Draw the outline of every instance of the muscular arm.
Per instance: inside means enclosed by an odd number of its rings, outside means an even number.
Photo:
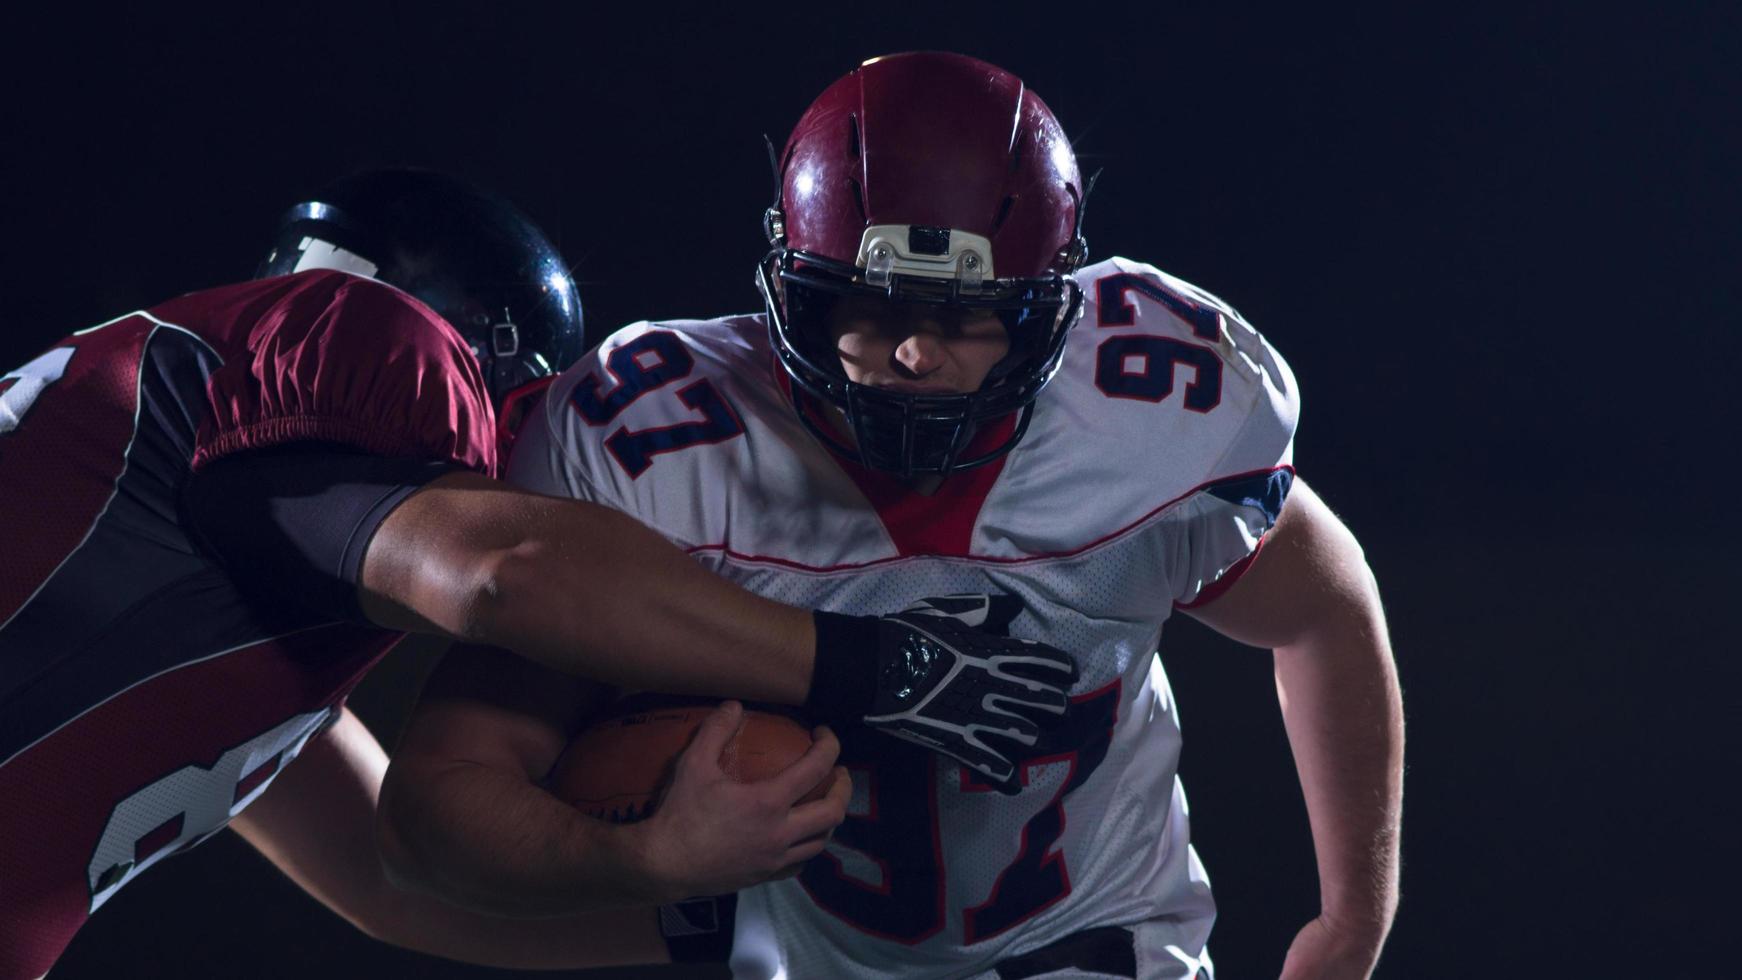
[[[557,918],[515,920],[464,910],[427,895],[402,892],[386,879],[374,832],[378,796],[388,760],[379,743],[348,710],[334,726],[311,742],[262,796],[232,821],[231,826],[309,894],[373,938],[427,953],[475,963],[512,968],[577,968],[663,961],[666,955],[652,914],[643,908]]]
[[[641,825],[615,826],[587,818],[534,785],[555,762],[570,733],[607,694],[600,686],[575,678],[528,669],[507,653],[492,649],[452,649],[426,684],[414,717],[402,737],[384,794],[378,831],[386,866],[399,884],[433,894],[464,896],[468,905],[504,915],[531,915],[610,904],[651,905],[656,900],[639,867],[643,835]],[[569,871],[582,865],[590,869],[579,881]],[[524,683],[523,678],[544,673],[539,684]],[[499,831],[514,827],[512,839]]]
[[[1322,926],[1337,938],[1339,962],[1375,961],[1398,902],[1398,871],[1404,734],[1400,691],[1376,583],[1355,538],[1308,486],[1297,480],[1278,521],[1248,572],[1219,599],[1190,612],[1213,628],[1245,644],[1273,648],[1278,695],[1309,814],[1320,881]]]
[[[219,459],[188,480],[180,505],[191,535],[245,591],[275,604],[295,604],[325,616],[459,638],[506,648],[564,673],[593,677],[619,687],[800,705],[819,719],[864,722],[953,756],[997,781],[1010,778],[1010,759],[972,736],[975,722],[1035,731],[1038,721],[1011,716],[973,692],[990,688],[1051,718],[1060,715],[1075,663],[1058,649],[1016,638],[939,640],[936,627],[898,615],[878,617],[804,611],[758,597],[701,568],[657,533],[624,514],[598,505],[525,492],[438,461],[369,455],[322,442],[279,446]],[[900,650],[920,632],[962,668],[910,677]],[[1036,675],[1014,684],[996,675],[1005,661],[1020,661]]]
[[[820,728],[817,743],[787,770],[754,784],[733,783],[720,769],[718,759],[740,716],[727,709],[709,718],[678,762],[673,780],[652,818],[618,827],[582,815],[538,785],[585,716],[608,692],[597,685],[555,673],[498,649],[456,648],[433,674],[387,774],[378,831],[384,858],[397,882],[487,912],[524,916],[561,914],[609,905],[651,905],[731,891],[790,871],[820,851],[829,831],[843,819],[851,787],[842,769],[826,798],[794,806],[794,802],[829,774],[839,747],[832,734]]]
[[[196,472],[182,493],[181,512],[193,536],[244,590],[279,604],[289,599],[323,615],[502,646],[559,669],[639,689],[722,695],[801,705],[812,691],[817,641],[811,612],[761,599],[708,572],[651,529],[610,508],[523,491],[435,459],[378,456],[333,443],[299,442],[229,455]],[[863,714],[871,699],[861,707],[829,705],[844,714]]]
[[[810,613],[754,596],[707,571],[646,526],[607,507],[527,493],[473,473],[456,473],[439,478],[396,508],[380,525],[366,552],[359,589],[364,611],[375,623],[397,629],[440,632],[468,641],[508,648],[565,673],[583,674],[619,687],[802,704],[810,687],[815,636]]]

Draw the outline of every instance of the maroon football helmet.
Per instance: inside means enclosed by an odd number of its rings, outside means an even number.
[[[1082,313],[1082,291],[1070,276],[1087,255],[1080,229],[1084,192],[1072,149],[1052,111],[1013,74],[970,57],[944,53],[911,53],[872,59],[825,90],[801,117],[776,165],[780,191],[763,224],[773,248],[758,267],[774,348],[793,382],[795,404],[808,395],[839,407],[855,435],[856,448],[843,445],[797,403],[798,415],[820,440],[867,466],[900,474],[939,473],[984,464],[1010,451],[1026,430],[1034,401],[1058,366],[1068,331]],[[852,294],[996,312],[1009,334],[1010,350],[976,392],[946,395],[897,393],[848,381],[826,321],[835,302]],[[1010,437],[964,460],[964,451],[981,424],[1021,411]]]

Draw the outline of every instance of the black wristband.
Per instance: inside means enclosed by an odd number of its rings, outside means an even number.
[[[804,706],[807,711],[825,720],[840,722],[857,722],[871,710],[875,698],[881,622],[877,617],[853,616],[818,611],[813,614],[817,639],[811,687]]]

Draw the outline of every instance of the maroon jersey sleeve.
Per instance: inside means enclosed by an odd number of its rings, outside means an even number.
[[[496,469],[494,417],[478,364],[458,334],[428,307],[392,286],[338,272],[322,270],[284,277],[234,295],[234,307],[197,311],[211,322],[229,321],[233,345],[207,386],[212,412],[198,429],[193,469],[239,451],[308,440],[340,443],[373,453],[453,462],[489,474]],[[153,312],[172,322],[185,322],[188,314],[174,300]]]

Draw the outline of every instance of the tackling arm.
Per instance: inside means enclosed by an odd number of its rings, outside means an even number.
[[[263,795],[234,819],[229,825],[308,893],[371,937],[418,951],[474,963],[522,969],[591,967],[660,961],[666,954],[654,920],[646,909],[607,911],[561,918],[514,920],[467,911],[427,895],[402,892],[387,880],[377,848],[374,830],[377,801],[388,759],[377,741],[348,709],[334,726],[309,743]]]
[[[702,568],[655,532],[630,517],[603,506],[528,493],[471,472],[441,476],[393,510],[380,525],[366,552],[359,588],[364,613],[377,624],[397,629],[440,632],[468,641],[508,648],[559,671],[592,677],[621,688],[734,697],[799,705],[810,691],[816,638],[811,613],[752,595]]]
[[[976,725],[1034,738],[1039,722],[1011,717],[974,693],[993,686],[1011,701],[1057,717],[1076,666],[1066,653],[1031,641],[983,634],[946,639],[904,615],[877,617],[805,611],[763,599],[703,569],[653,530],[618,511],[593,503],[539,495],[427,460],[355,453],[323,444],[290,444],[219,459],[189,480],[181,503],[191,534],[245,590],[279,603],[288,599],[332,617],[507,647],[563,673],[592,676],[622,688],[743,698],[801,706],[823,721],[865,723],[953,756],[995,781],[1009,781],[1014,767],[1004,749],[969,737]],[[922,643],[952,666],[941,672],[904,654],[909,643]],[[1000,682],[998,666],[1013,659],[1032,667],[1032,675],[1015,684]]]
[[[1076,663],[1067,653],[1045,645],[905,615],[870,617],[808,612],[763,599],[707,571],[654,531],[622,513],[600,505],[532,494],[468,472],[438,478],[389,512],[367,545],[358,591],[363,611],[375,623],[397,629],[438,632],[515,651],[551,668],[626,689],[730,697],[803,706],[814,716],[830,722],[861,722],[955,757],[999,784],[1015,778],[1007,747],[979,741],[976,726],[1033,741],[1042,724],[1062,715]],[[922,643],[955,669],[931,670],[902,653],[909,643]],[[997,689],[1006,703],[1035,709],[1038,719],[1014,716],[980,695]],[[1002,667],[1014,662],[1028,669],[1020,680],[1000,679]]]
[[[1297,480],[1277,523],[1248,572],[1220,598],[1189,612],[1211,627],[1240,642],[1273,649],[1278,695],[1308,810],[1320,879],[1321,914],[1294,942],[1283,976],[1367,976],[1377,958],[1397,905],[1404,732],[1400,690],[1376,583],[1356,539],[1309,487]]]

